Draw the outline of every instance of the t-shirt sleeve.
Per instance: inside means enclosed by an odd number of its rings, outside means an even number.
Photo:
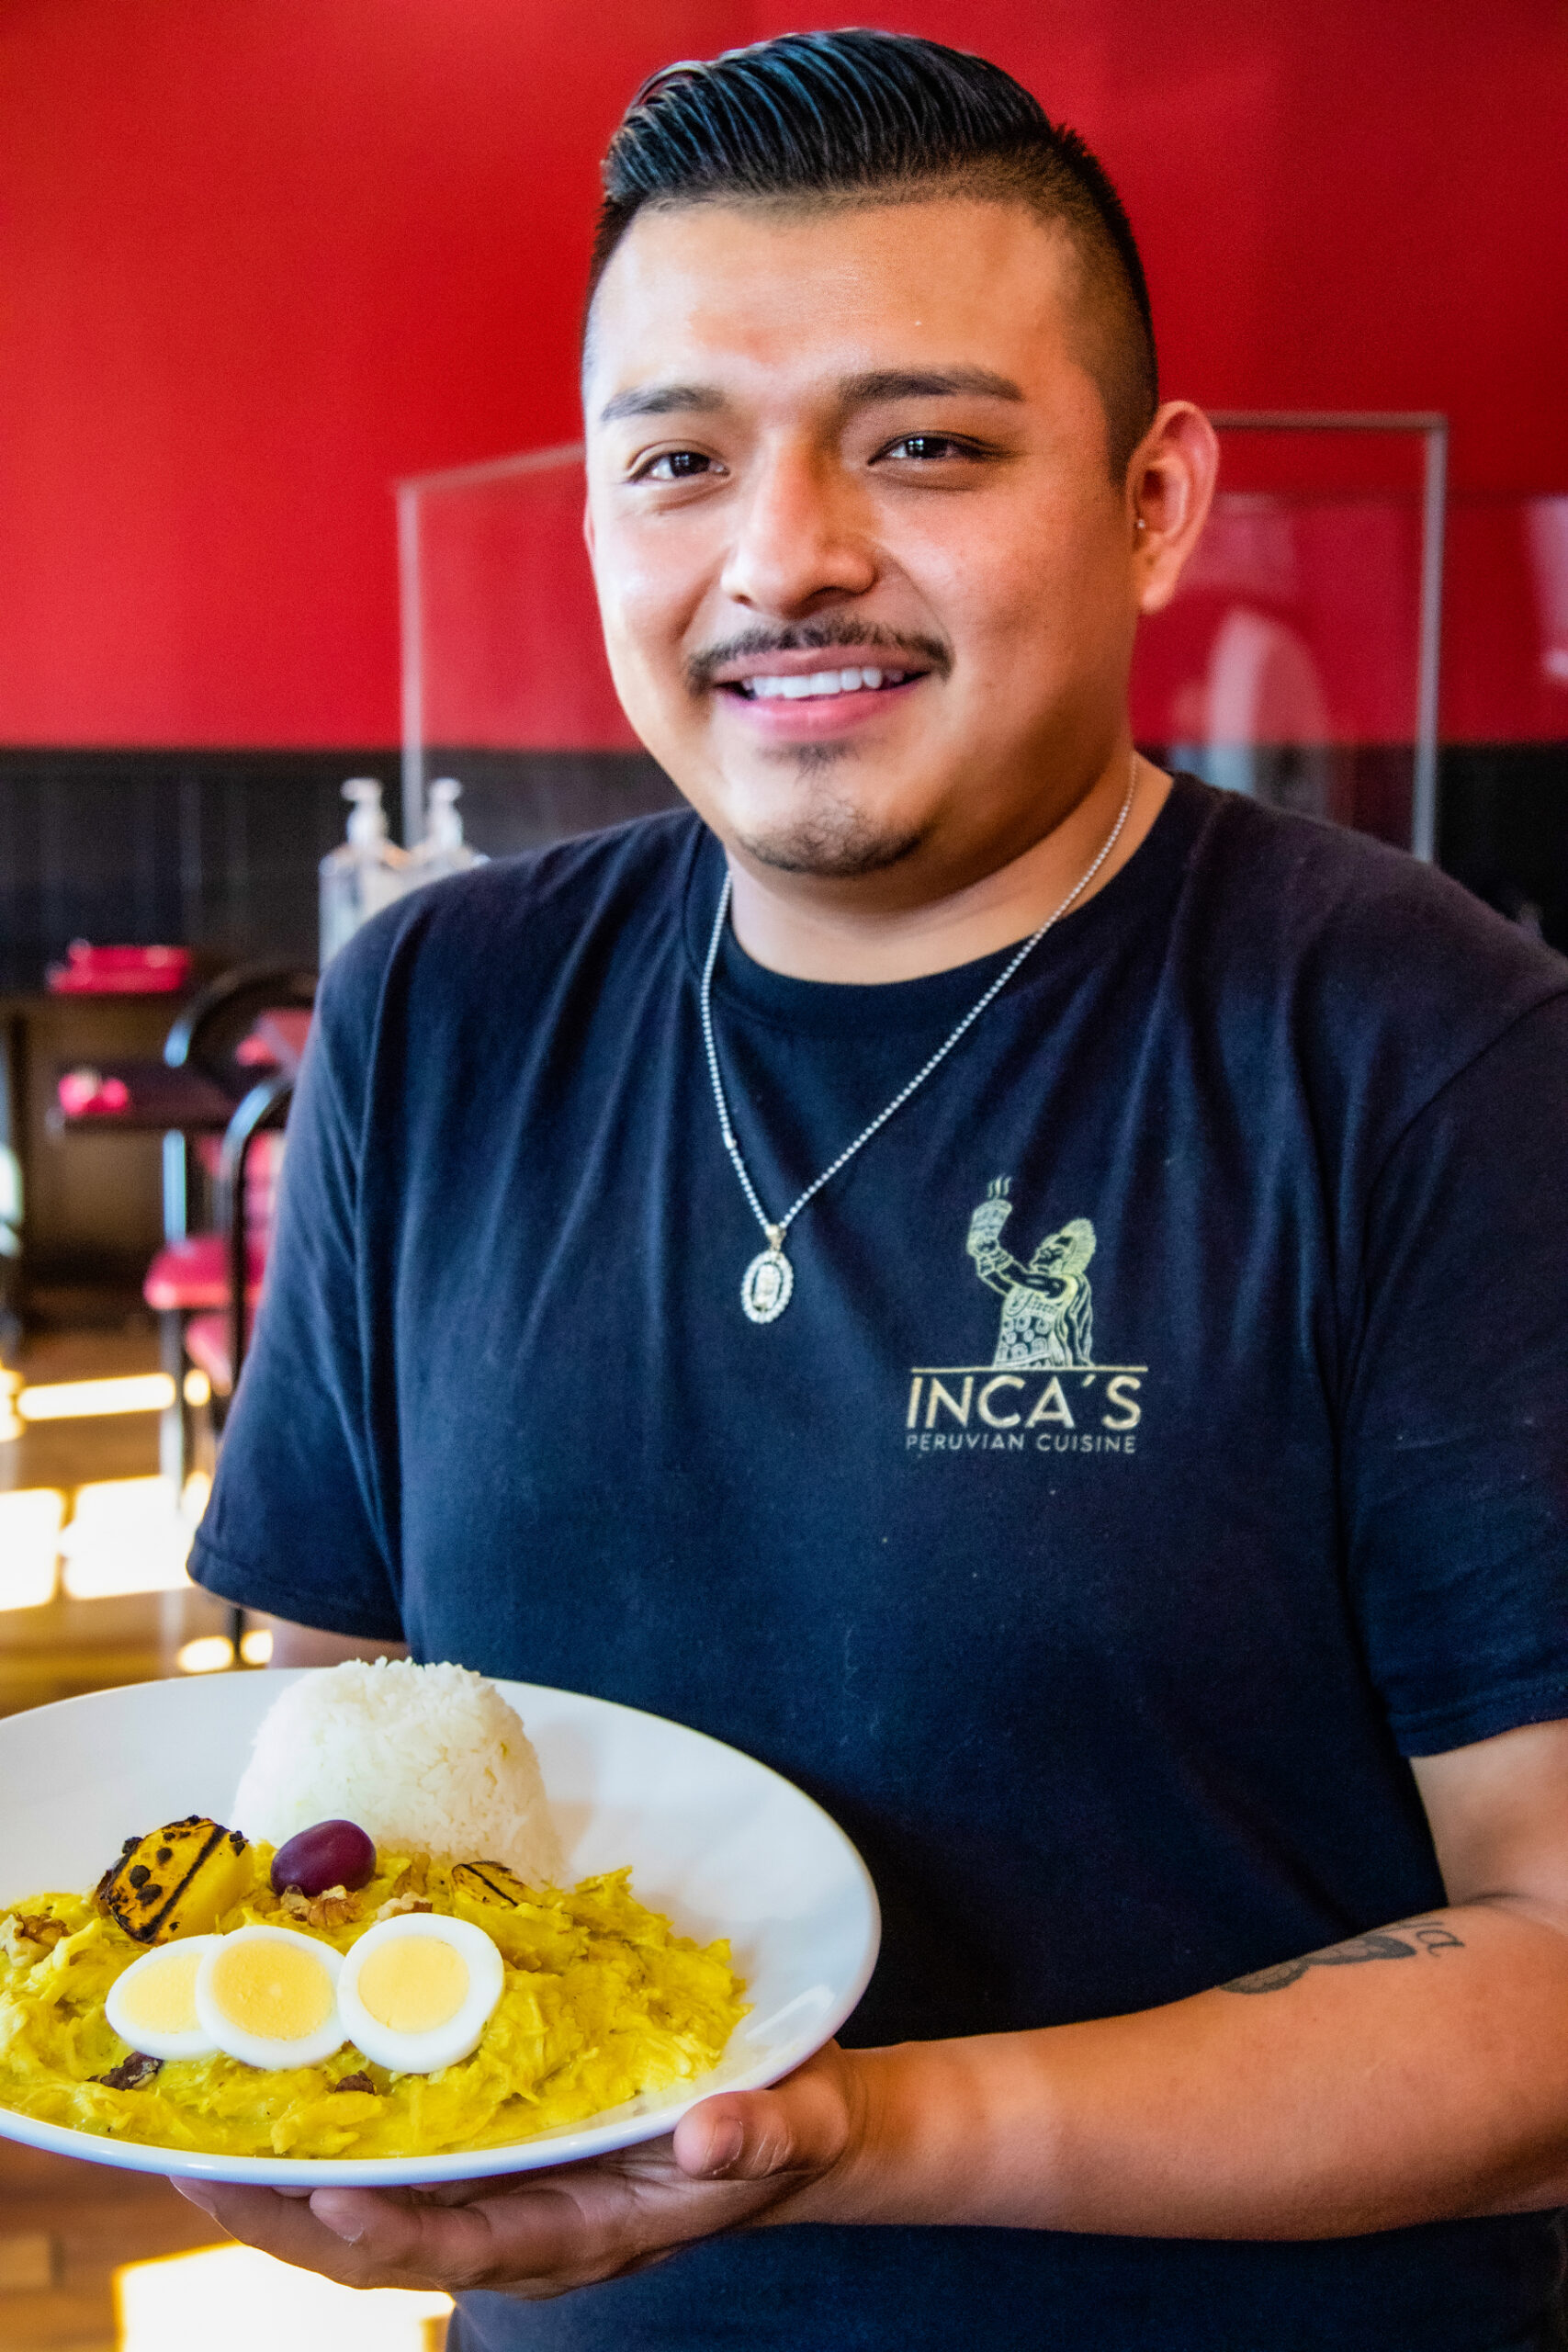
[[[1360,1327],[1347,1394],[1342,1468],[1350,1580],[1370,1666],[1404,1754],[1434,1755],[1530,1723],[1568,1717],[1568,1223],[1562,1200],[1568,1166],[1568,997],[1557,997],[1525,1014],[1448,1083],[1394,1143],[1372,1189],[1366,1222]]]
[[[399,1639],[402,1632],[378,1476],[378,1401],[367,1361],[367,1303],[358,1205],[366,1042],[375,1019],[368,956],[346,949],[323,985],[289,1119],[276,1227],[251,1348],[224,1435],[212,1493],[194,1545],[189,1567],[196,1581],[224,1599],[310,1626],[363,1637]]]

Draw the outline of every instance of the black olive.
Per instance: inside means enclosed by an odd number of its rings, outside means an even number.
[[[161,2069],[162,2061],[143,2053],[132,2052],[124,2061],[106,2074],[93,2079],[117,2090],[130,2090],[139,2087],[156,2075]]]

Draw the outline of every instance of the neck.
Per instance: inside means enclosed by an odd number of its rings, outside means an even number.
[[[1121,870],[1146,837],[1170,788],[1171,777],[1137,755],[1124,740],[1100,771],[1036,839],[976,878],[892,910],[868,903],[840,883],[829,891],[798,887],[801,877],[779,875],[729,850],[734,935],[751,960],[788,977],[839,984],[876,985],[915,978],[972,962],[1026,938],[1051,916],[1100,852],[1131,790],[1130,805],[1114,848],[1072,906],[1075,913]]]

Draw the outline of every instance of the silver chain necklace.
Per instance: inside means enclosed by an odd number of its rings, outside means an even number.
[[[852,1159],[931,1077],[1055,924],[1084,893],[1113,850],[1122,831],[1135,793],[1137,772],[1134,752],[1127,793],[1106,841],[1079,880],[1042,925],[1021,946],[943,1042],[903,1088],[804,1190],[779,1222],[770,1222],[761,1205],[735,1136],[718,1063],[712,1020],[712,980],[731,898],[731,877],[726,873],[701,980],[700,1012],[708,1068],[724,1145],[746,1197],[764,1234],[767,1247],[748,1264],[741,1286],[742,1309],[753,1323],[769,1324],[784,1312],[794,1289],[794,1270],[782,1247],[787,1231],[807,1203]]]

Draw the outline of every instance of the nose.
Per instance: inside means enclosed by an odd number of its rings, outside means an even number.
[[[735,524],[721,578],[721,590],[730,601],[761,616],[780,619],[797,618],[865,594],[877,581],[879,561],[862,502],[831,458],[819,451],[785,446],[758,458],[741,498],[732,507]]]

